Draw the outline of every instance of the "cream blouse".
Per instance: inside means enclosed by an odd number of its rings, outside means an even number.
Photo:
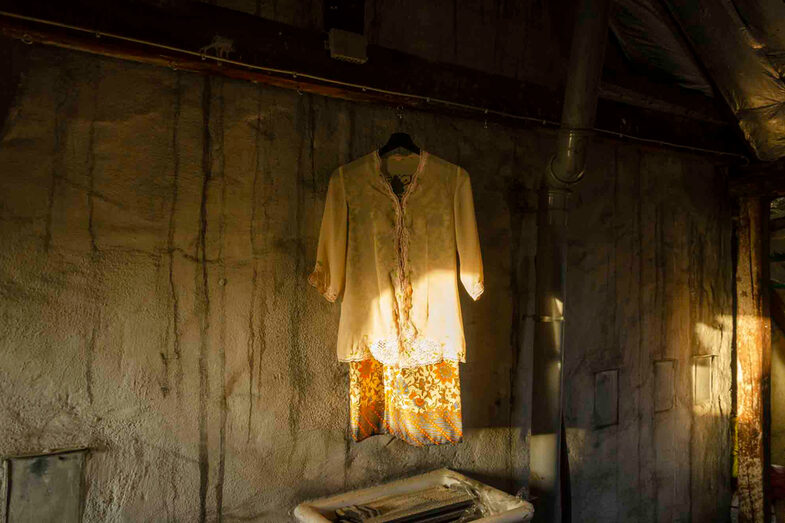
[[[472,299],[477,300],[484,291],[482,262],[469,175],[463,168],[422,151],[414,171],[400,198],[393,192],[385,166],[390,162],[373,152],[337,169],[329,181],[314,270],[308,279],[328,301],[334,302],[342,294],[337,353],[340,361],[359,361],[372,357],[387,365],[411,367],[436,363],[443,360],[465,361],[465,344],[457,284],[458,262],[456,254],[460,257],[460,280]]]

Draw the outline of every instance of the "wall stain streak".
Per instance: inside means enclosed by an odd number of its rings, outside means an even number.
[[[275,182],[273,178],[273,164],[271,152],[276,135],[271,123],[275,121],[272,106],[268,110],[268,116],[267,121],[271,128],[262,129],[260,119],[258,128],[261,136],[265,138],[269,147],[263,151],[264,169],[256,169],[262,173],[263,180],[262,187],[262,208],[263,216],[262,229],[260,237],[266,239],[270,238],[270,226],[273,221],[270,215],[270,208],[275,197]],[[257,364],[257,395],[261,395],[263,388],[262,377],[262,362],[266,349],[266,322],[267,304],[266,295],[263,291],[262,296],[266,298],[257,312],[259,316],[257,327],[258,354],[256,358]],[[267,253],[269,245],[265,243],[261,251]],[[259,109],[261,112],[261,89],[259,89],[260,94],[259,103]],[[262,142],[258,141],[260,147]]]
[[[311,190],[314,194],[318,193],[319,188],[318,183],[317,169],[315,163],[315,138],[314,136],[316,131],[315,112],[313,105],[319,99],[315,98],[311,98],[310,111],[310,125],[311,129],[310,150],[310,172]]]
[[[204,523],[207,518],[207,494],[209,483],[209,459],[207,413],[209,394],[208,358],[209,352],[210,304],[209,287],[209,273],[208,266],[204,261],[206,257],[206,241],[208,222],[208,213],[207,209],[209,186],[211,178],[212,165],[210,121],[211,117],[211,77],[204,77],[202,97],[203,133],[202,169],[203,173],[198,242],[196,256],[201,260],[201,273],[196,274],[196,284],[197,306],[201,313],[200,324],[200,348],[198,364],[199,378],[199,466],[200,476],[199,499],[199,522]]]
[[[246,442],[250,442],[253,419],[254,401],[254,394],[253,390],[254,380],[254,366],[256,339],[257,336],[255,323],[258,277],[257,260],[252,259],[253,269],[251,291],[248,320],[247,359],[249,373],[248,390],[249,397],[248,402],[247,431]]]
[[[355,132],[356,134],[356,122],[355,105],[349,105],[348,114],[349,112],[348,147],[348,156],[340,157],[340,163],[342,164],[346,163],[357,154],[356,147]]]
[[[343,488],[346,489],[348,485],[348,475],[351,468],[354,460],[354,456],[352,455],[351,442],[351,436],[348,424],[347,424],[345,432],[344,441],[344,463],[343,470],[344,474],[343,481]]]
[[[256,328],[255,324],[258,283],[258,262],[256,258],[257,250],[255,242],[257,237],[256,225],[257,215],[257,198],[260,169],[259,164],[262,117],[261,119],[261,90],[256,87],[257,104],[254,150],[254,175],[252,183],[250,237],[251,257],[253,268],[248,320],[247,357],[249,374],[248,391],[248,414],[246,443],[250,442],[253,419],[254,401],[254,395],[253,391],[254,381],[256,335]],[[256,10],[260,8],[259,3]]]
[[[223,521],[223,505],[225,474],[226,445],[227,403],[226,376],[226,268],[224,260],[224,243],[226,224],[226,186],[224,142],[224,119],[225,105],[223,80],[219,78],[219,93],[218,97],[219,105],[219,112],[216,124],[217,129],[215,142],[216,146],[216,153],[219,157],[219,163],[221,187],[221,211],[219,225],[219,251],[218,255],[220,276],[219,302],[221,322],[219,329],[219,343],[218,350],[221,393],[220,404],[219,453],[217,479],[215,489],[217,517],[219,523]]]
[[[702,283],[702,269],[705,265],[702,253],[702,235],[697,234],[695,221],[687,219],[687,242],[686,247],[688,252],[687,269],[687,286],[689,290],[689,325],[698,325],[698,320],[702,306],[699,310],[695,305],[702,305],[702,286],[696,286],[696,281]],[[690,412],[687,442],[687,448],[689,453],[686,466],[689,471],[687,491],[693,493],[696,486],[694,482],[695,476],[693,469],[694,454],[697,448],[696,444],[696,429],[694,421],[695,412]],[[691,355],[703,354],[703,347],[694,340],[693,329],[690,329],[688,342]],[[693,500],[689,499],[690,517],[694,519],[693,508]],[[699,303],[696,304],[696,297]]]
[[[292,387],[288,423],[292,442],[298,438],[300,419],[305,398],[305,391],[308,381],[305,376],[306,372],[300,332],[302,323],[301,305],[303,293],[301,281],[304,263],[303,243],[299,240],[302,229],[302,211],[304,204],[304,196],[303,183],[305,175],[303,169],[305,162],[303,156],[306,152],[306,146],[309,152],[313,146],[313,123],[314,115],[310,97],[300,96],[298,101],[297,114],[297,136],[301,136],[301,142],[298,148],[295,214],[295,233],[299,239],[295,243],[294,286],[292,293],[292,309],[289,313],[291,342],[289,356],[289,374]],[[291,455],[295,452],[296,446],[291,446]]]
[[[459,42],[458,20],[459,0],[453,0],[453,6],[452,4],[453,14],[453,26],[452,28],[453,32],[452,36],[453,44],[453,59],[458,58],[458,40]]]
[[[64,107],[68,100],[70,93],[69,89],[57,90],[58,96],[54,114],[54,130],[52,175],[48,192],[47,213],[44,236],[44,248],[45,252],[49,252],[52,240],[52,227],[54,202],[59,179],[63,177],[61,173],[63,169],[63,149],[62,145],[67,131],[66,120],[62,113]],[[59,73],[61,86],[64,82],[65,73]]]
[[[170,478],[172,493],[172,521],[177,521],[177,512],[178,490],[177,485],[180,480],[180,475],[177,469],[177,459],[171,459],[171,471]]]
[[[88,143],[87,173],[88,177],[88,190],[87,194],[88,214],[88,218],[87,227],[90,239],[90,246],[93,257],[98,254],[98,250],[94,226],[94,208],[95,178],[95,138],[96,122],[98,110],[98,100],[99,86],[101,75],[101,65],[99,61],[94,72],[93,87],[93,112],[89,128]]]
[[[90,238],[91,258],[92,263],[90,267],[93,281],[97,282],[101,278],[96,266],[98,259],[98,251],[93,224],[94,210],[94,201],[93,197],[94,191],[95,165],[95,131],[98,114],[98,98],[101,66],[99,62],[93,71],[94,76],[92,80],[93,96],[93,104],[88,137],[86,166],[87,164],[88,189],[87,193],[88,215],[88,222],[87,227]],[[99,303],[100,294],[96,293],[96,289],[91,289],[91,294],[99,294],[91,300],[96,310],[86,357],[86,390],[89,402],[92,406],[94,401],[93,386],[93,371],[96,348],[97,331],[100,325],[101,311]]]
[[[510,285],[513,297],[510,336],[511,361],[508,386],[510,393],[507,416],[509,427],[515,427],[518,397],[516,384],[518,380],[518,367],[522,348],[521,329],[522,316],[521,309],[521,299],[527,295],[520,288],[518,274],[520,265],[524,262],[521,251],[520,244],[523,225],[523,211],[521,203],[525,201],[520,183],[517,179],[508,180],[507,197],[512,235],[510,249]],[[513,454],[515,446],[514,438],[518,437],[512,429],[509,434],[508,445],[508,463],[509,471],[513,473],[515,460]],[[512,165],[518,165],[518,145],[514,143],[511,157]],[[457,5],[453,5],[456,10]]]
[[[93,371],[95,354],[96,348],[97,326],[93,325],[91,334],[87,349],[87,352],[85,360],[85,388],[87,395],[89,404],[93,404],[94,400],[93,387]]]
[[[656,309],[660,314],[660,341],[659,352],[660,358],[664,358],[666,354],[666,350],[668,335],[666,324],[665,295],[667,292],[666,286],[668,283],[665,279],[665,268],[668,258],[667,253],[663,252],[667,247],[665,244],[665,218],[663,214],[662,204],[657,204],[656,211],[656,220],[654,229],[657,241],[654,252],[657,274],[657,281],[655,289],[655,303]]]
[[[637,347],[633,348],[637,351],[637,368],[633,370],[640,376],[644,376],[650,367],[650,359],[645,351],[644,336],[644,271],[645,261],[644,238],[642,230],[644,208],[641,203],[643,195],[641,168],[641,154],[639,150],[635,150],[635,168],[631,171],[639,174],[635,178],[633,194],[635,198],[633,210],[634,218],[634,233],[632,241],[637,251],[636,255],[632,259],[630,271],[637,271],[637,307],[635,319],[637,326]],[[642,418],[646,415],[643,409],[639,407],[636,430],[638,434],[636,453],[638,457],[637,464],[637,494],[636,503],[641,519],[645,519],[646,515],[643,500],[649,489],[650,482],[644,471],[646,458],[644,454],[645,439],[644,432],[649,421]],[[646,380],[642,379],[643,383],[638,385],[635,392],[636,404],[640,406],[643,404],[643,396]]]
[[[180,350],[179,315],[179,302],[174,279],[174,248],[175,218],[178,196],[178,189],[180,165],[180,153],[178,143],[178,137],[181,106],[181,73],[175,73],[176,83],[173,107],[172,140],[171,144],[172,154],[172,183],[167,238],[169,301],[171,309],[171,318],[166,332],[165,349],[166,353],[162,353],[164,368],[164,383],[162,391],[165,398],[170,391],[169,366],[169,360],[173,357],[177,362],[177,368],[175,380],[177,397],[180,398],[182,394],[182,383],[183,371]],[[171,343],[171,353],[168,352]]]

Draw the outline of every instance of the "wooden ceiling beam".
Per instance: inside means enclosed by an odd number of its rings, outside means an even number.
[[[732,195],[739,196],[751,196],[772,198],[781,196],[785,196],[785,158],[772,162],[761,162],[745,167],[736,168],[732,174],[729,183],[729,188]]]
[[[55,0],[31,2],[18,0],[0,0],[0,11],[31,17],[27,20],[0,14],[0,32],[11,38],[199,73],[219,75],[344,99],[390,104],[481,119],[500,120],[512,125],[540,125],[540,121],[559,122],[563,95],[559,89],[443,63],[436,63],[401,52],[377,46],[368,46],[369,61],[361,66],[331,59],[325,47],[325,35],[199,2],[179,0],[167,9],[145,4],[88,0],[72,0],[66,10]],[[641,108],[631,104],[629,92],[626,101],[600,99],[596,126],[612,133],[622,133],[646,140],[741,154],[746,153],[731,124],[708,121],[697,112],[678,114],[678,105],[670,103],[664,111],[648,97]],[[231,41],[233,50],[226,57],[239,63],[221,63],[198,53],[217,36]],[[486,109],[491,113],[430,102],[426,99],[440,99]],[[495,117],[494,112],[525,116],[532,120]],[[96,37],[97,32],[121,35],[127,39]],[[300,76],[267,70],[261,68],[299,72]],[[41,23],[32,19],[54,21],[62,26]],[[88,28],[90,32],[75,30],[68,25]],[[317,80],[313,76],[333,80],[339,83]],[[419,96],[402,96],[388,91]]]

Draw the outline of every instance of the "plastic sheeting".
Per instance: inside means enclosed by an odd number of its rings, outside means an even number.
[[[745,23],[761,54],[769,60],[780,77],[785,76],[785,4],[780,0],[736,0],[734,4],[742,21]]]
[[[655,0],[618,0],[611,26],[630,59],[666,73],[685,87],[708,92],[709,83],[700,68],[706,72],[733,112],[748,142],[760,160],[773,160],[785,156],[785,84],[782,77],[785,72],[785,4],[780,0],[709,0],[686,2],[663,0],[670,13],[659,7]],[[677,36],[678,26],[688,42],[688,46]],[[700,65],[691,57],[694,53]]]
[[[610,26],[627,58],[634,63],[643,64],[685,88],[699,91],[708,96],[713,96],[713,90],[709,81],[700,69],[689,49],[688,43],[684,41],[668,14],[660,5],[644,0],[617,0],[614,4],[611,15]]]
[[[390,499],[395,496],[410,495],[440,486],[463,490],[476,501],[476,510],[468,513],[462,521],[473,521],[477,523],[506,523],[531,521],[535,511],[531,504],[517,496],[511,495],[469,478],[457,472],[444,468],[393,482],[310,501],[303,502],[294,509],[294,516],[298,522],[309,523],[329,522],[335,520],[337,511],[345,507],[369,504],[384,499]]]

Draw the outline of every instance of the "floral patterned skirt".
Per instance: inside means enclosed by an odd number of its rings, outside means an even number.
[[[458,363],[451,361],[411,368],[399,368],[384,365],[373,358],[350,363],[350,407],[352,435],[356,442],[376,434],[391,434],[415,446],[454,443],[462,441],[461,401]]]

